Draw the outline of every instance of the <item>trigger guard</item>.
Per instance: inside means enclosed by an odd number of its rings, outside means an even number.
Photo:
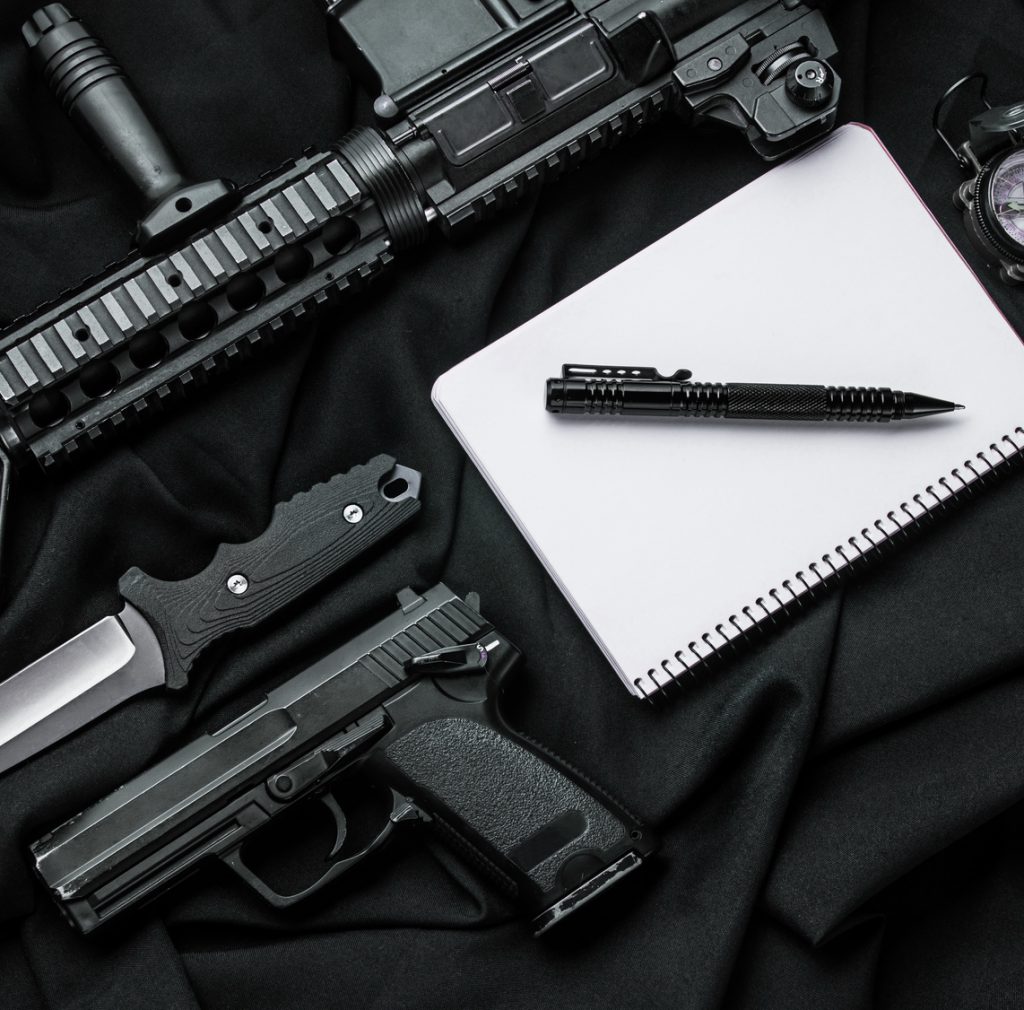
[[[247,885],[272,906],[279,909],[289,908],[312,896],[325,887],[345,874],[386,842],[398,824],[411,819],[412,811],[419,815],[419,811],[405,798],[392,789],[392,811],[380,833],[361,850],[351,856],[333,862],[330,868],[314,883],[301,891],[285,896],[276,891],[260,877],[246,864],[242,855],[243,842],[221,855],[220,859],[238,875]],[[333,858],[343,845],[347,832],[347,820],[337,801],[328,792],[321,799],[334,818],[337,831],[336,841],[329,858]]]

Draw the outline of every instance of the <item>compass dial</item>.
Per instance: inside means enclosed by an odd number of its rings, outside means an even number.
[[[1003,161],[994,168],[987,190],[986,195],[994,222],[1007,238],[1020,248],[1024,248],[1024,148],[1010,153]]]

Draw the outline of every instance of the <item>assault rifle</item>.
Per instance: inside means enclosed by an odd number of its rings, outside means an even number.
[[[432,0],[427,19],[418,0],[324,0],[332,47],[375,95],[376,127],[356,127],[327,151],[307,154],[242,191],[223,180],[189,181],[109,52],[59,3],[38,10],[22,29],[26,42],[64,108],[138,191],[146,207],[136,235],[137,253],[11,325],[0,336],[0,523],[11,468],[37,466],[48,472],[81,458],[113,436],[189,394],[256,348],[286,335],[301,320],[383,273],[400,253],[427,240],[432,227],[447,237],[461,235],[543,183],[667,113],[678,113],[688,125],[712,120],[742,130],[759,156],[778,159],[833,127],[840,83],[830,63],[837,50],[822,13],[797,0]]]

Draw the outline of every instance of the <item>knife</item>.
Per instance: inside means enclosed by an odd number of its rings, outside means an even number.
[[[191,578],[175,582],[160,581],[133,567],[117,583],[125,607],[116,615],[105,617],[0,684],[0,774],[79,729],[132,696],[159,685],[180,691],[200,654],[217,639],[262,622],[412,518],[420,509],[421,473],[397,464],[394,458],[382,454],[276,506],[269,527],[256,539],[244,544],[221,544],[208,567]]]

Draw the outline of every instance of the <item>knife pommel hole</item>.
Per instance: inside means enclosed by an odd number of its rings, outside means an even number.
[[[384,485],[381,491],[384,497],[389,500],[393,501],[399,498],[409,490],[409,485],[406,479],[401,477],[396,477]]]

